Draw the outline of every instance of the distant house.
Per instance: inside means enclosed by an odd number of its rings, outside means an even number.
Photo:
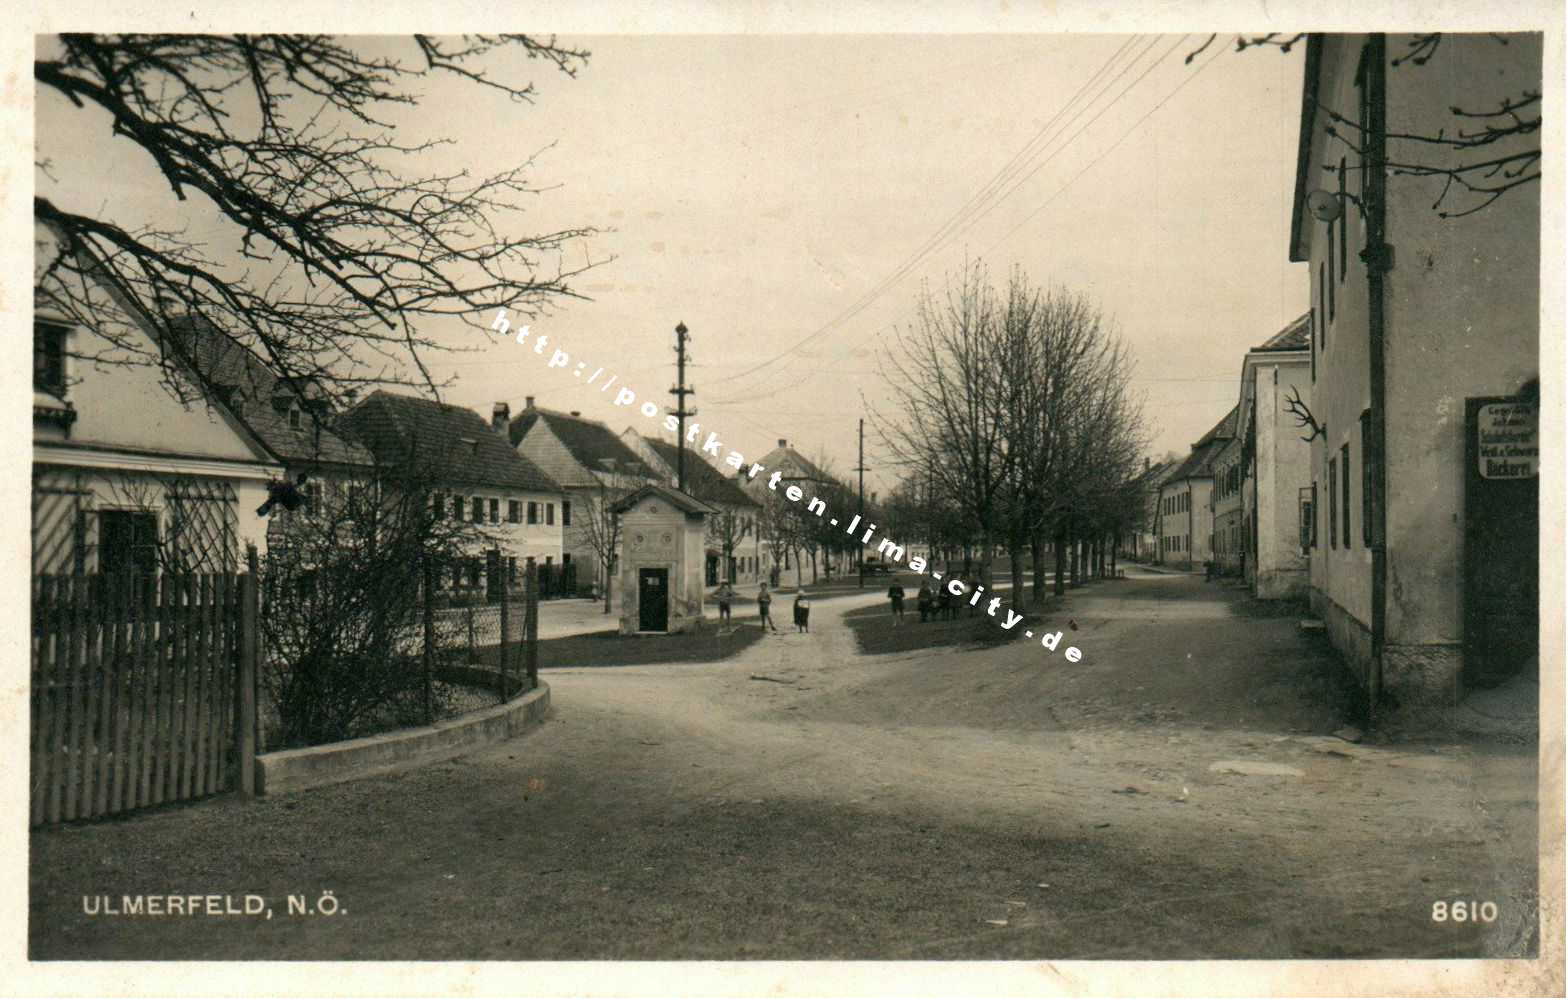
[[[165,329],[106,279],[81,286],[82,299],[68,309],[40,289],[35,296],[33,357],[32,568],[35,573],[154,573],[164,571],[233,571],[239,567],[246,544],[266,549],[265,523],[252,512],[268,498],[268,484],[283,472],[282,459],[219,401],[174,348]],[[39,231],[39,266],[47,264],[59,248],[52,231]],[[97,314],[83,319],[80,303],[97,301]],[[107,354],[122,357],[119,363],[93,359]],[[103,334],[113,324],[114,344]]]
[[[532,556],[539,565],[555,564],[562,554],[562,523],[555,511],[563,496],[561,485],[510,446],[504,425],[493,426],[468,408],[378,390],[343,414],[337,422],[338,430],[368,450],[384,467],[415,467],[436,483],[438,505],[451,516],[484,527],[484,535],[496,542],[495,550],[466,552],[441,585],[459,591],[482,591],[492,598],[521,584],[525,559]]]
[[[1117,554],[1122,558],[1145,562],[1156,561],[1158,554],[1160,489],[1167,475],[1176,469],[1182,461],[1165,461],[1154,464],[1150,458],[1144,458],[1144,470],[1131,485],[1142,496],[1141,517],[1121,538]]]
[[[647,462],[602,422],[583,418],[579,412],[568,413],[536,406],[534,396],[527,396],[525,409],[509,422],[508,438],[518,453],[544,471],[562,490],[561,522],[563,529],[562,560],[573,567],[578,592],[591,585],[601,593],[605,580],[600,550],[613,546],[618,553],[617,520],[611,510],[614,503],[635,488],[662,478],[647,467]]]
[[[702,457],[695,448],[687,448],[685,456],[686,493],[710,505],[716,511],[706,516],[705,558],[703,578],[709,587],[727,579],[737,585],[756,583],[762,576],[762,549],[758,516],[761,506],[740,485]],[[677,486],[679,457],[677,444],[672,441],[644,436],[627,426],[620,438],[645,460],[649,468],[661,473],[664,485]],[[726,547],[728,562],[724,564]]]
[[[1256,595],[1265,598],[1302,598],[1308,594],[1311,529],[1315,499],[1311,490],[1309,429],[1302,431],[1288,409],[1292,398],[1297,398],[1307,407],[1311,404],[1310,315],[1306,313],[1245,355],[1242,367],[1239,436],[1243,443],[1241,498],[1244,506],[1243,529],[1246,535],[1245,575]]]
[[[1212,559],[1218,572],[1225,575],[1243,576],[1246,571],[1246,557],[1249,538],[1243,496],[1244,468],[1244,448],[1242,440],[1237,436],[1228,440],[1215,454],[1212,462],[1213,482],[1210,498],[1213,527],[1212,540]]]
[[[1191,453],[1169,474],[1160,487],[1159,511],[1160,539],[1159,563],[1190,569],[1212,559],[1213,543],[1212,495],[1214,463],[1219,453],[1236,436],[1237,406],[1192,446]]]
[[[765,503],[772,493],[767,484],[774,471],[783,473],[778,488],[778,493],[789,484],[798,484],[809,499],[811,485],[825,486],[836,485],[836,479],[789,445],[786,438],[779,438],[775,448],[757,461],[767,470],[753,478],[746,477],[742,481],[743,489],[759,502]],[[844,572],[852,560],[844,553],[828,553],[829,567],[833,561],[832,571]],[[789,555],[785,554],[775,567],[781,572],[793,569]],[[770,573],[773,566],[768,564],[763,567]]]

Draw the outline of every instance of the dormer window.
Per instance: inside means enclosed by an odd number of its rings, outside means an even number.
[[[66,387],[66,340],[69,330],[67,326],[52,322],[36,321],[34,325],[34,389],[45,391],[64,399]]]
[[[296,407],[291,407],[288,412],[288,421],[290,428],[297,430],[302,428],[302,412]]]

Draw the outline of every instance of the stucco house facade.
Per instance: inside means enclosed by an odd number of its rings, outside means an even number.
[[[34,384],[31,510],[32,572],[87,574],[238,571],[248,544],[266,550],[266,522],[253,511],[268,498],[268,485],[283,473],[282,461],[219,401],[172,346],[168,330],[138,308],[131,296],[108,284],[84,277],[68,308],[40,290],[35,293],[33,332]],[[38,229],[36,267],[45,266],[59,248],[51,231]]]
[[[1159,563],[1184,569],[1200,568],[1213,557],[1213,466],[1218,453],[1234,438],[1237,419],[1237,407],[1228,413],[1193,445],[1190,453],[1161,483],[1159,493]]]
[[[557,564],[562,555],[563,527],[557,510],[564,494],[559,484],[512,448],[504,433],[467,408],[378,390],[342,414],[337,423],[340,432],[368,450],[382,465],[394,469],[412,464],[434,484],[435,502],[444,515],[478,527],[474,550],[458,552],[447,576],[437,582],[443,590],[486,595],[492,599],[523,585],[526,558],[533,557],[537,565]]]
[[[1431,207],[1443,196],[1444,179],[1377,167],[1424,153],[1398,135],[1432,135],[1456,126],[1451,108],[1489,109],[1542,89],[1542,43],[1539,35],[1446,35],[1429,65],[1392,64],[1411,35],[1310,35],[1307,46],[1289,256],[1310,268],[1313,323],[1311,412],[1319,431],[1311,443],[1311,483],[1317,497],[1310,565],[1311,602],[1370,699],[1451,705],[1470,686],[1538,667],[1538,574],[1537,381],[1539,374],[1539,184],[1524,184],[1485,205],[1457,189],[1443,216]],[[1484,406],[1508,403],[1518,423],[1506,448],[1523,453],[1518,460],[1487,464],[1476,425]],[[1485,158],[1499,157],[1538,140],[1536,135],[1485,146]]]
[[[1309,589],[1309,543],[1312,514],[1310,434],[1291,413],[1291,406],[1311,404],[1310,315],[1306,313],[1261,344],[1248,351],[1242,363],[1239,434],[1246,453],[1242,490],[1248,534],[1245,574],[1254,594],[1264,599],[1305,599]]]

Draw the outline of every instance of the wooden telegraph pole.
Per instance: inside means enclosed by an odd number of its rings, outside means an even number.
[[[685,418],[697,415],[696,410],[686,410],[686,396],[695,394],[695,389],[685,385],[686,347],[689,331],[682,321],[675,328],[677,341],[676,345],[678,381],[676,386],[670,389],[670,394],[675,395],[677,399],[677,407],[674,413],[678,420],[677,441],[677,488],[682,491],[686,490],[685,456]]]
[[[861,417],[858,426],[858,463],[854,470],[858,472],[858,515],[862,518],[864,514],[864,471],[868,469],[864,467],[864,453],[863,449],[864,439],[864,421]],[[858,562],[859,578],[858,587],[863,590],[865,581],[864,558],[864,548],[862,544],[858,546]]]

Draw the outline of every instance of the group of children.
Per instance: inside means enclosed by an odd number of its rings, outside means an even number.
[[[800,589],[794,600],[793,613],[796,632],[809,633],[809,625],[810,601],[807,593]],[[772,597],[766,582],[761,582],[759,588],[757,598],[762,630],[778,631],[770,616]],[[718,604],[720,621],[726,622],[731,620],[731,607],[734,596],[733,585],[724,581],[715,594]]]
[[[928,580],[924,580],[916,597],[921,621],[955,619],[958,615],[958,598],[952,595],[945,586],[936,587]],[[800,589],[794,600],[793,613],[796,632],[809,633],[810,600],[807,593]],[[765,581],[759,585],[757,600],[762,630],[778,631],[770,615],[772,596]],[[895,579],[887,591],[894,626],[900,625],[904,618],[905,590]],[[732,604],[735,594],[733,586],[725,580],[715,593],[721,622],[730,622]],[[965,579],[965,589],[971,591],[972,583]]]

